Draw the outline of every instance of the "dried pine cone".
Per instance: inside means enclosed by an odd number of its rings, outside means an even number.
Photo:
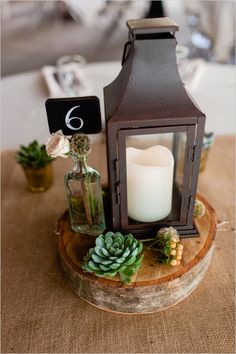
[[[90,141],[89,137],[85,134],[81,134],[83,133],[79,134],[75,134],[71,137],[70,142],[70,149],[72,154],[79,155],[87,155],[90,151]]]
[[[131,282],[131,277],[141,265],[143,256],[141,253],[144,246],[134,238],[132,234],[123,235],[119,232],[114,233],[108,231],[105,235],[101,235],[97,237],[95,242],[96,244],[95,248],[91,248],[88,253],[84,258],[84,261],[82,265],[82,269],[87,272],[94,273],[98,277],[107,277],[111,278],[118,274],[119,274],[122,282],[128,284]]]

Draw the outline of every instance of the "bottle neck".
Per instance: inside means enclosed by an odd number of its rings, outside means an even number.
[[[86,172],[88,169],[87,159],[87,155],[81,155],[83,156],[79,155],[73,155],[72,158],[74,162],[75,166],[74,165],[73,171],[82,172]]]

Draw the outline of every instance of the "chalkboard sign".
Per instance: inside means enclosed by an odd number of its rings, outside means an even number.
[[[100,105],[98,97],[94,96],[86,96],[88,97],[62,98],[53,98],[47,99],[45,103],[48,120],[49,128],[50,133],[54,133],[61,129],[64,135],[72,135],[78,133],[95,134],[101,132],[101,120]]]

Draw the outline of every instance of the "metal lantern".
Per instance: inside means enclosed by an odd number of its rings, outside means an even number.
[[[193,221],[193,214],[197,185],[205,120],[205,116],[191,99],[185,89],[178,72],[176,60],[176,40],[174,35],[179,27],[169,18],[131,20],[127,22],[129,33],[129,41],[125,44],[121,71],[115,80],[104,88],[107,141],[108,168],[111,203],[111,225],[114,230],[120,230],[138,235],[145,235],[154,234],[160,227],[174,226],[182,237],[198,235],[198,233]]]

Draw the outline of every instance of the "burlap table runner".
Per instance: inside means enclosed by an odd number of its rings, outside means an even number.
[[[184,301],[167,310],[147,315],[119,315],[100,310],[86,303],[73,293],[64,280],[58,260],[55,238],[53,231],[55,223],[66,207],[66,201],[63,183],[63,175],[72,163],[68,160],[58,159],[54,164],[55,183],[50,190],[41,194],[32,194],[26,190],[24,176],[20,166],[16,164],[13,152],[2,152],[2,352],[27,353],[165,353],[234,353],[234,180],[234,137],[220,137],[216,141],[210,155],[206,170],[200,176],[199,191],[215,207],[219,221],[230,221],[217,232],[215,252],[210,268],[200,286]],[[94,145],[89,161],[104,174],[106,167],[104,146]]]

